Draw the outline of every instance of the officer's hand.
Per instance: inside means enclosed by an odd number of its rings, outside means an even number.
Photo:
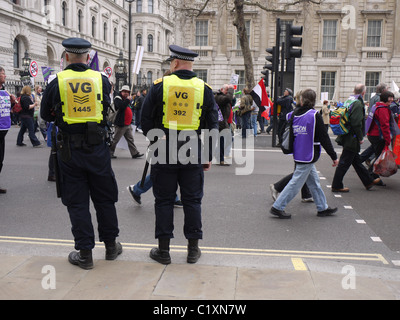
[[[211,167],[211,162],[206,163],[208,164],[203,164],[203,170],[205,171],[209,171]]]
[[[337,159],[333,161],[332,167],[335,167],[339,164],[339,160]]]

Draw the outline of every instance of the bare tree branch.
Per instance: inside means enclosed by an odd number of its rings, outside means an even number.
[[[257,7],[263,11],[275,13],[284,13],[291,7],[301,4],[314,4],[318,5],[322,4],[325,0],[292,0],[288,3],[282,4],[281,9],[271,5],[272,2],[256,0],[226,0],[223,6],[227,6],[228,2],[233,1],[233,7],[230,11],[234,15],[233,20],[233,24],[237,29],[240,45],[243,55],[245,71],[245,76],[246,86],[250,88],[254,87],[254,79],[253,60],[247,35],[244,17],[244,6],[253,7]],[[182,0],[163,0],[167,5],[171,6],[174,10],[182,12],[186,15],[192,17],[199,17],[206,9],[208,5],[212,5],[211,0],[205,0],[204,3],[197,5],[190,1]]]

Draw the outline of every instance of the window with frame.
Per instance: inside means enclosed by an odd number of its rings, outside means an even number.
[[[136,3],[136,13],[142,13],[142,0],[137,0]]]
[[[337,20],[324,20],[323,29],[323,39],[322,50],[327,51],[331,51],[336,50],[337,27]]]
[[[152,71],[148,71],[147,74],[146,85],[150,87],[152,85],[153,81],[153,75]]]
[[[67,5],[65,1],[62,4],[62,25],[65,26],[66,26],[67,20],[66,22],[67,16]]]
[[[250,30],[251,26],[251,20],[245,20],[245,24],[246,32],[248,39],[249,45],[250,43],[250,36],[251,28]],[[237,39],[237,44],[236,49],[241,49],[239,35],[238,32],[236,37]]]
[[[79,9],[78,12],[78,32],[82,32],[82,16],[83,18],[82,10]]]
[[[106,21],[103,26],[103,39],[106,43],[107,40],[107,36],[108,28]]]
[[[13,64],[14,68],[19,68],[20,66],[20,44],[18,39],[15,39],[13,45]]]
[[[379,72],[366,72],[365,82],[366,90],[365,100],[369,101],[371,98],[371,94],[376,92],[376,86],[380,83],[380,79],[381,73]]]
[[[205,69],[197,69],[193,71],[197,74],[197,77],[205,82],[207,82],[207,70]]]
[[[335,84],[336,72],[334,71],[322,71],[321,74],[321,93],[324,92],[328,92],[328,100],[332,100],[335,92]]]
[[[197,21],[196,22],[195,41],[195,45],[198,46],[207,46],[208,44],[208,21],[206,20],[199,20]]]
[[[153,52],[153,37],[150,33],[148,36],[148,40],[147,38],[148,42],[147,46],[148,48],[148,52]]]
[[[380,47],[381,45],[382,24],[382,20],[368,20],[367,39],[367,47]]]
[[[136,39],[136,46],[142,46],[142,36],[141,34],[137,34]]]
[[[154,9],[154,7],[153,0],[148,0],[148,13],[153,13]]]
[[[95,37],[96,27],[96,19],[93,15],[91,23],[91,30],[92,28],[91,33],[92,37]]]
[[[114,28],[114,45],[117,46],[117,41],[118,35],[117,28]]]

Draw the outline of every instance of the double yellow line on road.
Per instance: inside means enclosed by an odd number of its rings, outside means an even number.
[[[238,248],[205,247],[201,246],[202,253],[215,254],[237,255],[252,256],[279,257],[290,257],[295,270],[308,270],[303,260],[305,258],[318,259],[345,260],[379,262],[383,264],[389,264],[385,258],[381,254],[375,253],[359,253],[306,251],[284,250],[262,249]],[[62,246],[74,246],[74,240],[51,239],[45,238],[38,238],[11,236],[0,236],[0,242],[11,243]],[[148,250],[154,247],[154,244],[122,243],[124,249],[133,250]],[[184,252],[187,250],[187,246],[173,245],[171,247],[171,251],[180,252]],[[96,242],[96,245],[104,245],[100,242]]]

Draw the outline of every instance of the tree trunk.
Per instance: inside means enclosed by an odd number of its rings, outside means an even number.
[[[243,55],[245,70],[245,77],[246,87],[250,89],[254,88],[254,72],[253,61],[251,53],[245,25],[244,14],[244,0],[234,0],[235,10],[235,16],[233,24],[237,29],[240,45]]]

